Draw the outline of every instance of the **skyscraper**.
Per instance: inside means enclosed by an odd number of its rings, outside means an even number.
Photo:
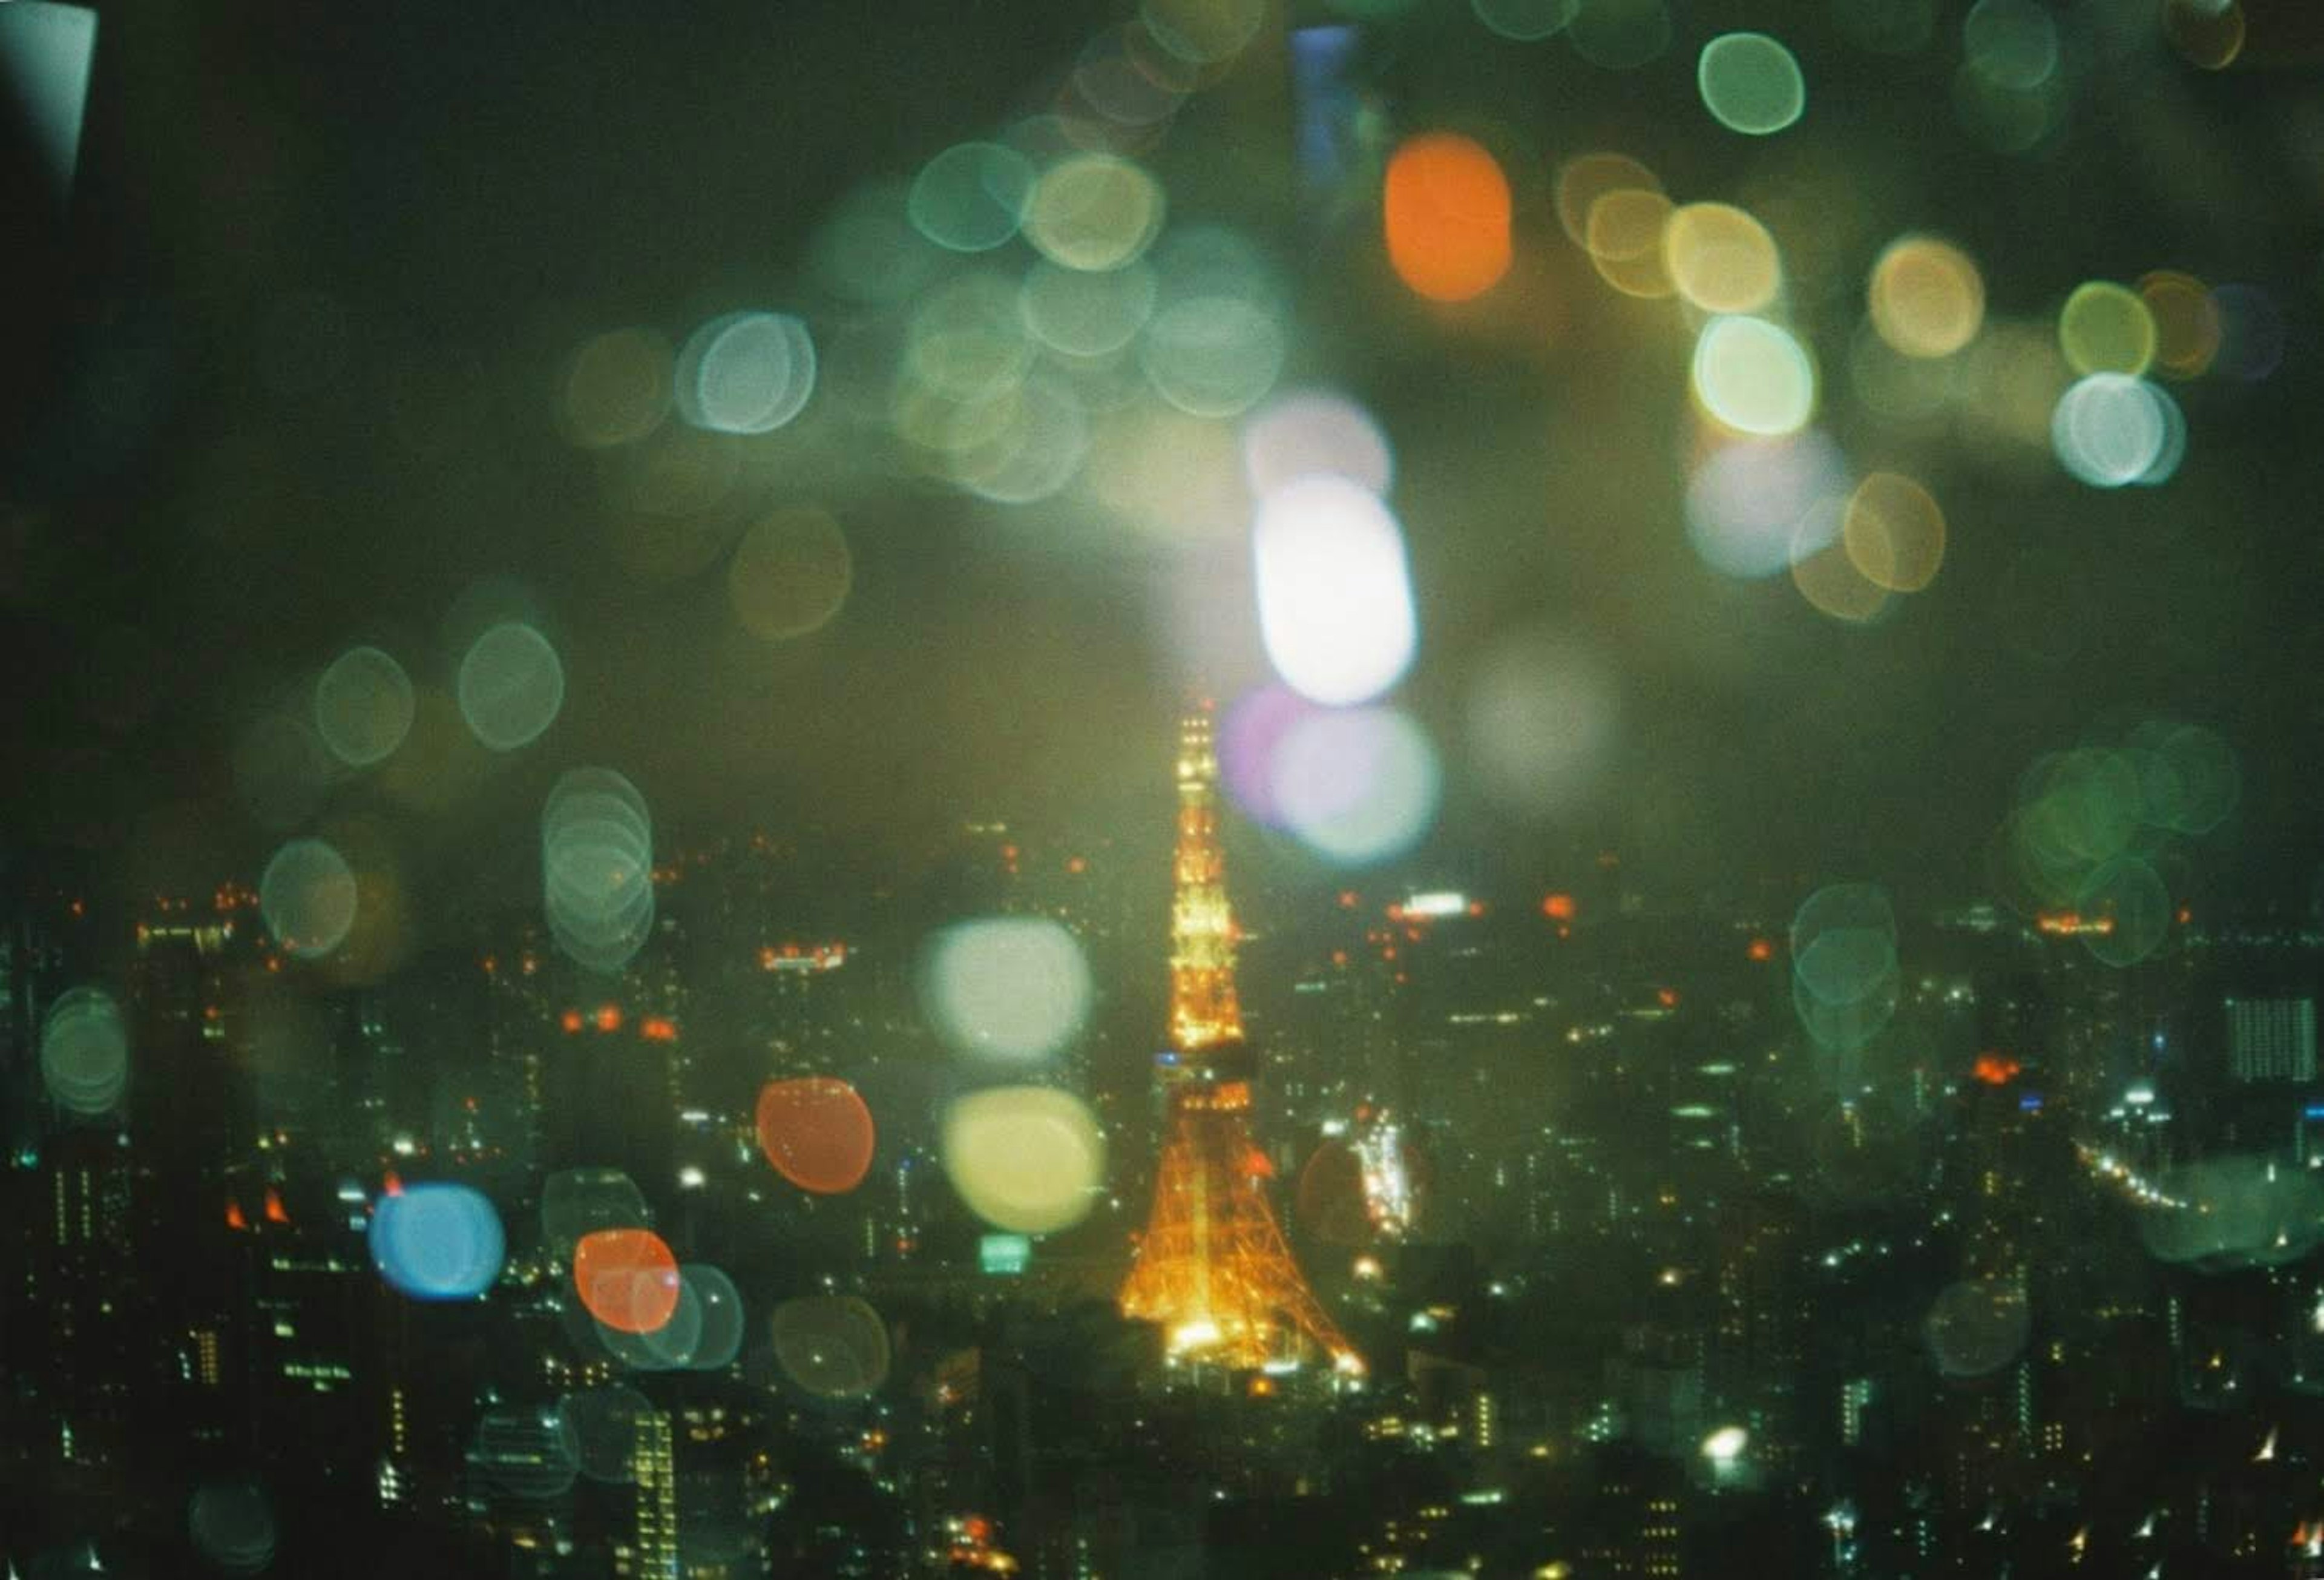
[[[2230,998],[2225,1001],[2230,1074],[2236,1082],[2310,1081],[2316,1076],[2316,1044],[2315,1007],[2312,998]]]
[[[630,1539],[616,1546],[614,1569],[616,1575],[642,1577],[646,1580],[672,1580],[679,1572],[677,1486],[671,1417],[659,1408],[637,1410],[632,1422],[634,1437],[627,1465],[636,1492]]]

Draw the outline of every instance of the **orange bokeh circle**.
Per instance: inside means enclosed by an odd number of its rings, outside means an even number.
[[[756,1132],[761,1149],[775,1169],[794,1185],[811,1193],[835,1195],[853,1190],[864,1178],[871,1165],[877,1136],[872,1116],[859,1094],[845,1081],[826,1076],[770,1082],[761,1091],[756,1112]]]
[[[679,1304],[680,1278],[675,1255],[659,1235],[643,1228],[617,1228],[595,1231],[580,1238],[574,1252],[573,1274],[576,1289],[586,1309],[606,1327],[631,1334],[650,1334],[668,1325]]]
[[[1511,190],[1501,167],[1489,152],[1470,138],[1449,133],[1432,133],[1413,138],[1398,148],[1388,165],[1383,193],[1383,224],[1389,261],[1397,276],[1416,293],[1436,301],[1454,302],[1470,300],[1490,289],[1507,273],[1512,260]]]

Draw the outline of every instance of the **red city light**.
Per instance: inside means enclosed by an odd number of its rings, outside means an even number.
[[[1989,1086],[1998,1086],[2006,1084],[2021,1073],[2022,1067],[2018,1061],[2004,1054],[1987,1051],[1978,1054],[1971,1072],[1975,1079]]]

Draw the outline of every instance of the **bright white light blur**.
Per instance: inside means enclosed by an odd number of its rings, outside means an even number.
[[[1269,659],[1286,684],[1314,701],[1335,707],[1369,701],[1395,685],[1413,661],[1417,633],[1403,541],[1396,520],[1380,502],[1360,486],[1341,476],[1309,476],[1272,491],[1262,502],[1252,531],[1261,633]]]
[[[1202,1318],[1183,1323],[1171,1331],[1168,1340],[1169,1349],[1175,1353],[1183,1353],[1204,1348],[1216,1344],[1222,1335],[1215,1320]]]
[[[2060,462],[2074,477],[2095,487],[2116,487],[2140,481],[2163,459],[2171,433],[2160,391],[2142,379],[2117,373],[2098,373],[2080,379],[2060,396],[2052,414],[2052,440]]]
[[[1792,434],[1805,424],[1814,410],[1816,380],[1813,366],[1805,350],[1787,330],[1764,319],[1744,316],[1712,318],[1698,339],[1692,365],[1692,384],[1699,402],[1711,417],[1741,433],[1767,437]]]
[[[1845,499],[1852,482],[1838,446],[1816,430],[1789,439],[1739,440],[1721,447],[1702,462],[1690,481],[1685,501],[1688,535],[1698,553],[1712,568],[1730,577],[1755,578],[1780,573],[1794,560],[1825,549],[1836,539],[1844,518],[1837,508],[1818,513],[1819,505]]]
[[[1056,1088],[1021,1086],[982,1089],[954,1100],[944,1117],[941,1143],[944,1165],[958,1193],[973,1212],[1000,1229],[1028,1234],[1046,1234],[1067,1227],[1086,1215],[1102,1181],[1106,1146],[1093,1116],[1077,1096]]]
[[[1254,494],[1262,496],[1307,476],[1326,475],[1345,478],[1376,496],[1386,496],[1393,476],[1393,457],[1387,439],[1372,418],[1354,402],[1332,392],[1309,390],[1288,393],[1268,402],[1246,420],[1240,431],[1244,467]]]
[[[1741,1427],[1730,1426],[1713,1430],[1703,1441],[1702,1450],[1705,1456],[1718,1464],[1730,1464],[1741,1455],[1748,1441],[1748,1432]]]
[[[1439,891],[1414,894],[1404,902],[1403,910],[1407,917],[1443,918],[1465,914],[1468,903],[1466,894],[1458,892]]]
[[[1361,865],[1388,859],[1413,847],[1430,827],[1442,786],[1436,754],[1421,728],[1394,708],[1321,711],[1298,721],[1284,735],[1274,756],[1271,777],[1272,798],[1288,827],[1316,854],[1339,865]]]
[[[1092,994],[1091,978],[1080,944],[1062,925],[1046,919],[1007,916],[959,925],[939,933],[927,954],[923,993],[928,1012],[945,1039],[959,1051],[1016,1059],[1036,1059],[1055,1052],[1078,1032],[1087,1016]]]

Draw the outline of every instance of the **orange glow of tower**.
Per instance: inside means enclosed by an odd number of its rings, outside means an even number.
[[[1242,1371],[1320,1354],[1337,1372],[1361,1373],[1363,1363],[1318,1301],[1296,1262],[1264,1194],[1260,1178],[1270,1171],[1250,1131],[1251,1061],[1245,1042],[1234,978],[1235,925],[1224,886],[1212,719],[1206,706],[1182,722],[1176,772],[1178,807],[1172,921],[1168,1119],[1148,1222],[1119,1299],[1124,1316],[1160,1326],[1172,1356]]]
[[[1178,805],[1172,925],[1170,1041],[1182,1058],[1242,1039],[1243,1030],[1233,975],[1235,927],[1223,883],[1223,858],[1217,830],[1217,768],[1211,718],[1206,709],[1183,720],[1176,771]]]

